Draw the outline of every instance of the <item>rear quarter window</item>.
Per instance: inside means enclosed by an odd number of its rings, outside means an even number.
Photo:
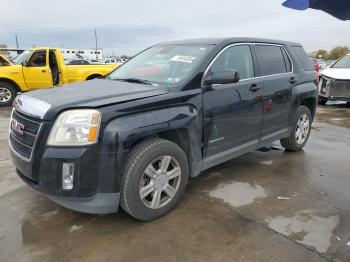
[[[306,53],[303,48],[304,47],[298,46],[292,46],[292,49],[298,62],[304,70],[309,71],[314,70],[314,66],[311,60]]]

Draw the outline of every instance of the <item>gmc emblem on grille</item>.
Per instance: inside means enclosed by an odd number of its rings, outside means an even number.
[[[12,130],[13,130],[18,133],[18,134],[23,135],[23,133],[24,125],[16,120],[14,119],[12,119],[11,124],[11,126]]]

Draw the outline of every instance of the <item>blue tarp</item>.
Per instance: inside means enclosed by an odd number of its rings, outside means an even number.
[[[286,7],[298,10],[305,10],[309,8],[314,9],[321,10],[326,12],[339,19],[344,20],[350,20],[350,0],[286,0],[282,5]]]

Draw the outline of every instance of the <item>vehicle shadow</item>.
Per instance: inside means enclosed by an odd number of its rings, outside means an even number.
[[[334,101],[328,101],[326,105],[319,105],[319,107],[338,108],[350,108],[350,102],[346,102]]]

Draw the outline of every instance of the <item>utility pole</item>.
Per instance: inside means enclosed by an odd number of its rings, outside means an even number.
[[[16,46],[17,49],[19,49],[18,39],[17,34],[15,34]]]
[[[97,32],[96,28],[95,31],[95,46],[96,60],[98,60],[98,50],[97,52],[98,47]]]

